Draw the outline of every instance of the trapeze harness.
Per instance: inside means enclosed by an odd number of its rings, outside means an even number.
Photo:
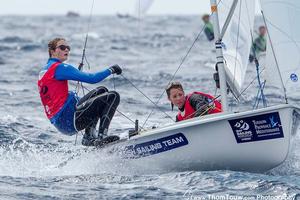
[[[180,121],[192,118],[195,116],[195,112],[196,110],[191,106],[190,101],[190,97],[194,94],[198,94],[207,97],[210,103],[209,103],[208,107],[210,107],[207,113],[209,114],[218,113],[222,111],[222,108],[221,103],[212,96],[211,95],[200,92],[194,92],[188,95],[187,96],[184,108],[184,115],[179,111],[177,115],[177,120]]]

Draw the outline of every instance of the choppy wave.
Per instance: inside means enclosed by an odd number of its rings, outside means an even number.
[[[33,44],[26,44],[28,45],[24,45],[20,47],[20,50],[26,51],[30,51],[38,49],[44,50],[43,49],[41,45]]]
[[[5,37],[1,39],[0,38],[0,42],[7,43],[27,43],[32,41],[30,40],[28,40],[28,39],[17,36],[9,36]]]
[[[1,45],[0,47],[0,51],[4,51],[11,50],[11,48],[7,46]]]

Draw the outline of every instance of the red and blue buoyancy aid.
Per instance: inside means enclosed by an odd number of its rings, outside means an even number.
[[[43,105],[48,119],[50,119],[57,113],[58,113],[63,106],[66,101],[68,97],[68,81],[66,80],[61,81],[54,78],[55,73],[56,69],[60,63],[61,62],[55,62],[55,63],[51,65],[47,71],[38,81],[38,86],[41,99]]]
[[[194,117],[195,113],[196,110],[191,106],[190,101],[190,97],[194,94],[198,94],[204,96],[208,98],[209,102],[213,102],[212,106],[211,103],[208,106],[212,107],[208,110],[208,112],[206,113],[210,114],[222,112],[222,107],[221,103],[212,96],[211,95],[200,92],[194,92],[189,94],[188,93],[185,103],[184,110],[184,114],[182,115],[183,114],[179,111],[177,115],[177,120],[180,121],[192,118]]]

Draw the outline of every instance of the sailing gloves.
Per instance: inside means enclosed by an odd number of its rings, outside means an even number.
[[[111,74],[115,74],[120,75],[122,72],[122,70],[119,65],[116,64],[110,67],[109,66],[109,70],[111,71]]]

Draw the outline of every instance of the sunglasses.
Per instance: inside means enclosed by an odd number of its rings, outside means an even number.
[[[67,49],[70,51],[71,50],[70,46],[64,45],[60,45],[57,47],[55,48],[58,48],[63,51]]]

